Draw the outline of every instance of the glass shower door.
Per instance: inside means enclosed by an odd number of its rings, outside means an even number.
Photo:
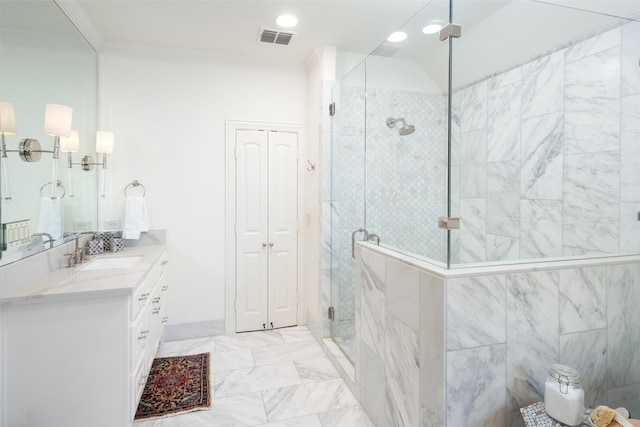
[[[355,261],[352,257],[352,244],[351,239],[353,231],[364,227],[365,213],[364,195],[365,173],[365,66],[362,62],[338,83],[334,86],[332,95],[335,106],[335,114],[332,119],[332,145],[331,232],[331,295],[334,317],[331,323],[331,335],[334,341],[351,361],[355,361]],[[358,237],[362,239],[362,233]]]

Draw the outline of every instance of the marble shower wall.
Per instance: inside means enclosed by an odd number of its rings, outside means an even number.
[[[361,404],[377,426],[469,426],[480,427],[523,426],[518,408],[543,400],[544,384],[549,364],[563,363],[575,368],[582,374],[587,405],[626,406],[633,413],[640,413],[640,313],[640,262],[577,268],[545,268],[538,265],[535,271],[492,274],[491,270],[474,277],[444,279],[431,274],[428,270],[408,264],[366,247],[359,247],[361,272],[357,281],[357,323],[356,386],[360,391]]]
[[[640,68],[636,65],[640,52],[640,23],[633,22],[610,30],[455,92],[453,97],[452,174],[452,205],[463,221],[452,246],[452,260],[456,263],[467,263],[584,255],[596,255],[639,252],[640,248],[640,225],[636,217],[640,207],[640,143]]]

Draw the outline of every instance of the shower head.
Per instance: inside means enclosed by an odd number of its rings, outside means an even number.
[[[386,121],[386,125],[390,128],[394,128],[397,122],[401,122],[402,126],[399,130],[399,134],[402,136],[408,135],[414,132],[416,128],[412,125],[407,125],[407,124],[404,118],[399,118],[395,119],[391,117],[389,117]]]

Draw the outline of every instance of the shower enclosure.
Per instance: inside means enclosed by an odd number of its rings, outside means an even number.
[[[352,257],[352,236],[358,240],[379,237],[379,245],[402,257],[463,273],[469,268],[640,254],[640,37],[640,2],[586,2],[521,0],[484,2],[459,0],[443,1],[430,1],[400,29],[410,36],[400,44],[385,42],[348,72],[334,87],[331,151],[331,284],[334,319],[331,324],[332,337],[350,359],[354,360],[356,298],[354,294],[356,267]],[[424,34],[422,28],[433,23],[461,25],[463,36],[440,39],[438,34]],[[338,52],[338,63],[353,61],[354,54]]]

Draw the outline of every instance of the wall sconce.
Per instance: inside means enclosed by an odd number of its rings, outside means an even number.
[[[0,132],[1,136],[0,157],[0,180],[2,185],[0,187],[0,196],[3,200],[10,201],[12,200],[10,187],[7,157],[7,151],[5,141],[5,135],[16,135],[16,125],[14,108],[12,103],[5,101],[0,101]]]
[[[114,139],[114,133],[109,131],[102,131],[98,130],[96,133],[96,152],[103,155],[102,158],[102,163],[96,163],[91,155],[85,155],[82,159],[82,166],[83,170],[88,171],[92,170],[94,165],[101,165],[103,169],[107,169],[107,155],[113,153]]]
[[[54,159],[59,159],[59,153],[60,137],[69,137],[71,132],[72,108],[64,105],[56,104],[46,104],[44,131],[46,135],[54,136],[54,145],[53,150],[42,150],[38,139],[29,138],[21,139],[18,151],[22,160],[29,162],[35,162],[39,161],[41,157],[41,153],[52,153]]]

